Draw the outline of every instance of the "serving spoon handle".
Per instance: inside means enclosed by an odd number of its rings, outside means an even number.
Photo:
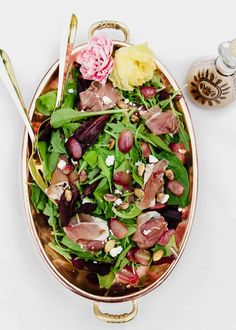
[[[1,57],[0,66],[0,77],[3,82],[5,85],[15,104],[22,118],[32,142],[33,145],[35,141],[35,135],[32,127],[31,124],[26,107],[21,94],[19,86],[17,82],[13,67],[10,60],[8,55],[7,54],[4,50],[0,49],[0,59]]]
[[[70,63],[71,55],[77,30],[78,22],[76,15],[73,14],[71,15],[66,16],[62,23],[60,33],[60,50],[59,65],[58,88],[57,92],[56,105],[55,107],[56,109],[60,107],[62,99],[63,99],[65,83]]]

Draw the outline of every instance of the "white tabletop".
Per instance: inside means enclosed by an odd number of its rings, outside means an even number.
[[[198,202],[194,225],[185,251],[177,267],[161,287],[138,301],[139,312],[135,320],[128,324],[119,326],[104,324],[96,319],[92,311],[92,302],[75,295],[60,285],[50,273],[39,257],[26,224],[26,218],[21,195],[20,174],[21,143],[23,132],[23,125],[14,105],[0,81],[0,186],[1,229],[0,242],[0,319],[1,329],[8,330],[22,329],[47,330],[52,329],[63,330],[108,329],[117,328],[141,330],[145,329],[172,330],[236,329],[236,269],[235,265],[236,211],[236,103],[222,110],[210,112],[198,108],[189,102],[190,109],[197,139],[200,173]],[[184,85],[186,72],[191,62],[201,55],[216,54],[219,42],[236,38],[235,21],[236,1],[225,0],[220,6],[214,1],[162,1],[148,0],[139,2],[123,0],[79,1],[70,0],[64,1],[53,0],[29,1],[1,0],[0,21],[0,47],[6,50],[11,57],[24,99],[28,106],[41,77],[58,56],[58,30],[60,19],[66,11],[74,11],[79,17],[79,32],[77,38],[78,43],[86,41],[88,28],[93,22],[104,19],[120,20],[130,27],[132,42],[137,43],[147,41],[158,57],[168,68],[180,85]],[[129,308],[129,304],[103,306],[103,310],[126,312]]]

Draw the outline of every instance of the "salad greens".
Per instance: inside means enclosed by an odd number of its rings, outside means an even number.
[[[183,115],[177,110],[175,97],[180,93],[163,84],[161,77],[156,72],[152,79],[130,91],[115,90],[116,97],[122,100],[126,106],[117,108],[118,104],[109,108],[109,102],[99,111],[94,111],[93,107],[82,107],[81,91],[85,94],[91,83],[82,79],[78,67],[73,67],[67,80],[61,108],[54,110],[57,92],[52,90],[39,97],[36,102],[37,111],[45,116],[50,116],[50,133],[43,139],[39,139],[37,146],[43,162],[43,175],[48,184],[47,194],[52,194],[58,205],[53,204],[34,182],[30,185],[32,204],[36,212],[46,216],[53,240],[47,245],[75,266],[76,270],[96,274],[99,287],[108,290],[115,283],[137,286],[140,280],[138,275],[140,268],[145,267],[146,280],[150,281],[148,273],[149,266],[157,261],[153,255],[161,249],[163,257],[173,256],[173,249],[179,250],[174,231],[178,225],[167,213],[175,212],[180,223],[182,209],[190,204],[190,190],[188,166],[185,161],[185,153],[189,153],[190,162],[190,139],[185,127]],[[153,129],[149,128],[143,114],[153,114],[154,122]],[[161,123],[161,115],[167,113],[169,117]],[[164,133],[155,133],[155,129],[162,129],[166,126]],[[111,92],[110,85],[106,83],[107,95]],[[148,206],[142,206],[142,200],[147,200]],[[153,108],[159,110],[158,114],[149,110]],[[157,187],[153,197],[152,187]],[[98,89],[95,98],[100,98]],[[89,93],[87,100],[93,99]],[[105,97],[102,93],[100,101]],[[176,126],[172,132],[172,125]]]

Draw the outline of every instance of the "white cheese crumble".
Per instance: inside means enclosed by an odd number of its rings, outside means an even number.
[[[165,194],[163,200],[162,199],[161,204],[165,204],[168,200],[169,198],[169,194]]]
[[[158,159],[154,156],[153,155],[149,155],[149,163],[157,163],[158,161]]]
[[[181,212],[182,212],[183,208],[179,207],[178,206],[178,211]]]
[[[66,161],[62,159],[60,159],[57,165],[57,166],[61,171],[66,165]]]
[[[117,195],[122,195],[122,192],[120,190],[116,189],[115,189],[114,193]]]
[[[131,171],[130,170],[126,170],[126,173],[129,174],[130,174]]]
[[[149,234],[151,231],[151,229],[147,229],[149,230],[143,230],[143,235],[145,235],[145,236]]]
[[[110,253],[111,257],[115,258],[115,257],[121,253],[123,249],[121,246],[117,246],[119,247],[115,247],[111,249],[109,253]]]
[[[76,92],[77,91],[71,88],[69,90],[68,88],[68,93],[71,94],[75,94]]]
[[[119,198],[117,199],[116,200],[113,204],[115,206],[119,206],[124,202]]]
[[[104,97],[103,95],[102,100],[105,105],[109,105],[113,102],[112,101],[109,97],[105,96]]]
[[[114,155],[108,155],[105,161],[105,162],[108,167],[113,165],[115,161],[115,159]]]
[[[139,161],[135,163],[135,167],[136,165],[137,167],[143,163],[140,161]]]
[[[82,204],[89,203],[94,203],[93,200],[89,199],[91,198],[86,197],[82,200]]]
[[[71,163],[75,166],[79,165],[78,164],[78,161],[73,161],[75,160],[71,159]]]
[[[130,103],[129,102],[129,99],[125,99],[124,102],[126,104]]]

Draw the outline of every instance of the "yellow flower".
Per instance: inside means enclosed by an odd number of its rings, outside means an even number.
[[[112,72],[109,77],[109,78],[113,83],[114,86],[127,91],[133,90],[134,86],[141,86],[146,82],[152,79],[156,65],[154,61],[154,57],[153,53],[146,43],[142,43],[144,44],[122,47],[115,52],[114,61],[114,67]]]

